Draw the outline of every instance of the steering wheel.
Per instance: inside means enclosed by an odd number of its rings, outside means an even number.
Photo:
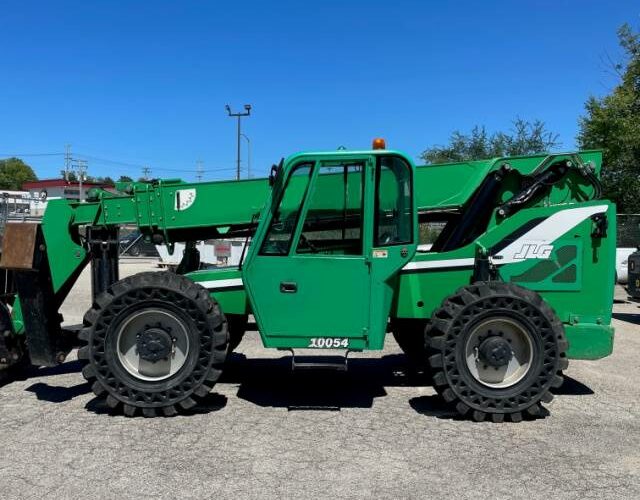
[[[388,232],[386,232],[382,234],[379,240],[382,244],[386,244],[385,245],[393,242],[394,240],[392,234]]]
[[[310,242],[306,236],[302,233],[300,235],[300,241],[306,245],[313,253],[317,253],[320,251],[315,245]]]

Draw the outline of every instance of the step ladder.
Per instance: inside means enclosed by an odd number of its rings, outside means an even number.
[[[342,351],[338,354],[327,354],[327,351],[321,351],[322,355],[318,350],[313,350],[313,354],[296,354],[295,349],[283,349],[291,352],[291,370],[294,372],[298,370],[312,370],[319,369],[321,370],[348,371],[348,356],[351,350]]]

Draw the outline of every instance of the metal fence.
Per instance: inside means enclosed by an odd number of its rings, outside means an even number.
[[[3,229],[7,221],[14,220],[18,221],[37,220],[41,219],[44,208],[47,204],[43,200],[37,197],[26,194],[18,194],[14,193],[0,192],[0,229]]]

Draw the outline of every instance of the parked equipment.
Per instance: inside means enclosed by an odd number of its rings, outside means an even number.
[[[410,358],[426,364],[438,393],[459,412],[477,419],[521,421],[525,415],[537,415],[552,398],[551,389],[561,385],[568,358],[595,359],[611,354],[613,342],[611,322],[615,252],[615,205],[600,198],[600,152],[542,155],[415,167],[406,155],[385,149],[379,139],[372,150],[296,154],[272,169],[271,178],[228,182],[187,183],[173,179],[139,183],[118,183],[118,195],[97,189],[86,203],[51,200],[41,224],[8,224],[0,266],[12,271],[15,290],[0,311],[4,332],[0,345],[0,360],[6,368],[27,351],[33,364],[49,366],[62,362],[70,347],[57,310],[86,263],[91,263],[94,302],[79,334],[83,373],[96,395],[127,415],[172,415],[195,404],[211,390],[223,371],[225,359],[243,336],[249,313],[254,315],[264,347],[294,350],[304,348],[356,351],[382,349],[389,328]],[[118,274],[118,228],[130,224],[157,244],[187,243],[177,272],[142,273],[120,280]],[[240,267],[199,270],[198,240],[236,237],[252,238]],[[418,250],[419,236],[429,224],[442,229],[429,251]]]

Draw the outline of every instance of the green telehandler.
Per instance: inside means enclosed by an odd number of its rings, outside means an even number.
[[[386,149],[382,140],[376,140],[371,150],[295,154],[271,169],[269,179],[192,183],[174,179],[118,184],[116,193],[96,189],[84,203],[51,199],[41,222],[7,224],[0,265],[6,272],[0,315],[0,367],[8,369],[27,355],[33,365],[52,366],[62,362],[75,344],[93,392],[110,407],[129,416],[170,416],[195,405],[212,390],[231,351],[238,345],[252,313],[264,347],[293,350],[310,349],[347,354],[352,351],[382,350],[386,333],[391,331],[409,359],[428,367],[436,391],[461,414],[479,421],[516,421],[542,414],[571,359],[599,359],[612,353],[614,331],[611,326],[616,230],[615,205],[600,198],[600,151],[537,155],[415,167],[407,155]],[[176,272],[148,272],[118,279],[118,230],[122,225],[135,226],[149,240],[173,250],[175,242],[185,242],[185,251]],[[60,306],[85,265],[91,265],[93,303],[76,335],[61,326]],[[246,238],[250,243],[239,267],[201,269],[195,242],[211,238]]]

